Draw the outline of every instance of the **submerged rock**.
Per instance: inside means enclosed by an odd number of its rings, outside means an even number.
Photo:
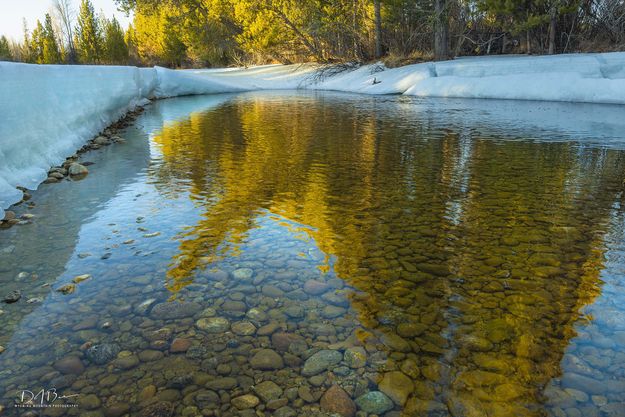
[[[160,402],[149,406],[143,409],[139,415],[141,417],[170,417],[173,415],[174,407],[172,403],[166,402]]]
[[[367,359],[367,354],[365,349],[361,347],[352,347],[354,348],[349,348],[345,350],[344,356],[344,360],[347,365],[351,368],[361,368],[365,366]]]
[[[191,343],[192,343],[190,339],[180,338],[175,338],[171,344],[170,348],[170,352],[173,353],[183,353],[187,351],[191,347]]]
[[[76,288],[75,284],[67,284],[57,289],[57,292],[59,292],[65,295],[68,295],[74,293]]]
[[[20,300],[22,295],[21,296],[21,291],[17,290],[14,290],[9,293],[3,298],[3,302],[7,303],[8,304],[14,303]]]
[[[326,283],[321,281],[313,280],[308,280],[304,285],[304,291],[311,295],[320,295],[328,291],[331,287]]]
[[[95,345],[89,348],[85,353],[88,360],[96,364],[101,365],[105,364],[114,359],[120,351],[120,347],[118,345],[110,343],[103,343],[101,344]]]
[[[373,414],[380,415],[390,410],[394,407],[393,401],[389,398],[383,393],[379,391],[371,391],[357,398],[355,401],[359,409],[369,414]]]
[[[241,280],[246,281],[251,279],[254,273],[253,269],[247,268],[241,268],[233,271],[232,274],[235,280]]]
[[[316,375],[336,365],[341,362],[343,356],[340,352],[333,350],[321,350],[310,357],[304,364],[302,371],[302,375],[308,377]]]
[[[351,417],[355,415],[356,411],[356,406],[350,397],[342,388],[337,385],[334,385],[325,392],[320,401],[321,409],[330,413],[339,415],[343,417]]]
[[[231,404],[240,410],[248,409],[256,407],[260,403],[259,399],[255,396],[250,394],[246,394],[232,399]]]
[[[402,372],[398,371],[392,371],[384,374],[382,381],[379,384],[379,389],[396,403],[401,406],[406,402],[414,387],[412,380]]]
[[[200,304],[193,302],[164,302],[166,303],[161,303],[154,306],[151,311],[151,316],[157,319],[165,320],[174,319],[179,319],[192,316],[201,310]]]
[[[84,372],[85,368],[80,359],[76,356],[70,356],[63,358],[54,363],[53,367],[60,372],[64,374],[70,374],[79,375]]]
[[[260,383],[253,387],[253,391],[265,402],[268,402],[280,398],[283,392],[282,388],[272,381],[265,381]]]
[[[273,350],[269,349],[261,349],[253,355],[250,361],[251,366],[255,369],[266,370],[273,370],[280,369],[284,367],[284,362],[282,358],[278,353]]]
[[[243,336],[247,336],[252,335],[256,332],[256,328],[252,323],[248,322],[237,322],[239,323],[234,323],[231,328],[232,332],[238,335]]]
[[[196,323],[196,327],[209,333],[222,333],[228,330],[230,326],[229,320],[221,317],[210,317],[208,318],[203,318],[199,319]]]

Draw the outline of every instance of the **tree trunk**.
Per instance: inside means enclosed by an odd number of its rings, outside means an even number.
[[[435,0],[435,24],[434,47],[434,60],[444,60],[449,58],[448,41],[448,30],[447,7],[446,0]]]
[[[352,18],[353,20],[352,25],[353,23],[353,54],[355,59],[358,59],[360,57],[358,41],[358,34],[359,30],[358,19],[358,0],[353,0],[352,4],[353,12]]]
[[[553,55],[555,52],[556,27],[556,8],[554,3],[550,11],[549,39],[548,54]]]
[[[375,59],[382,57],[382,42],[381,38],[382,34],[381,13],[381,6],[379,0],[374,0],[375,27]]]
[[[526,32],[526,52],[529,56],[531,53],[531,38],[530,31],[529,28]]]

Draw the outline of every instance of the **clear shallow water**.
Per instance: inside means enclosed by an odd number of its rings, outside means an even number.
[[[124,135],[129,140],[82,157],[95,163],[85,181],[44,186],[34,194],[33,224],[0,231],[0,282],[3,293],[19,288],[24,296],[18,303],[0,306],[0,346],[0,401],[5,414],[74,415],[328,415],[319,405],[338,404],[351,411],[350,397],[371,414],[418,416],[625,416],[625,330],[623,178],[625,173],[624,140],[609,126],[593,134],[593,123],[581,123],[589,114],[618,113],[621,108],[522,103],[511,110],[512,102],[422,101],[397,97],[368,97],[322,93],[261,93],[172,99],[153,103]],[[43,389],[79,396],[53,401],[78,407],[17,409],[22,391]],[[532,111],[569,118],[572,123],[532,125]],[[68,295],[54,291],[83,274],[91,274]],[[348,395],[334,393],[320,400],[331,385],[340,385]]]

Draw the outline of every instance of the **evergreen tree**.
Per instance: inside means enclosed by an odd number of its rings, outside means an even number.
[[[42,42],[43,46],[42,51],[42,63],[49,64],[56,64],[62,62],[62,57],[57,42],[57,38],[55,32],[53,28],[52,21],[50,14],[45,14],[45,23],[42,36],[43,37]]]
[[[102,45],[101,30],[95,15],[94,9],[90,0],[82,0],[79,8],[78,23],[75,43],[78,50],[81,62],[90,64],[99,63],[102,57]]]
[[[172,22],[168,18],[164,30],[164,35],[162,47],[163,49],[163,58],[169,66],[175,67],[179,67],[186,58],[186,46],[180,38]]]
[[[44,47],[44,38],[45,30],[43,26],[39,20],[37,20],[35,28],[32,33],[30,37],[29,47],[30,55],[30,62],[38,63],[40,64],[44,63],[44,57],[43,53]]]
[[[105,29],[104,45],[105,57],[105,61],[111,64],[128,64],[129,54],[128,47],[124,38],[124,33],[118,21],[113,16],[113,19],[106,22]]]
[[[128,52],[129,63],[133,65],[140,63],[140,59],[138,51],[137,40],[136,32],[132,24],[130,24],[124,35],[124,39],[127,46]]]
[[[0,39],[0,61],[11,61],[13,57],[11,52],[7,38],[3,35]]]

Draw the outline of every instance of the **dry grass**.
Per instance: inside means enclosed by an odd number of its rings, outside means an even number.
[[[433,60],[433,53],[416,51],[408,55],[400,55],[392,53],[383,58],[382,61],[387,68],[394,68],[403,66],[413,64],[431,61]]]

